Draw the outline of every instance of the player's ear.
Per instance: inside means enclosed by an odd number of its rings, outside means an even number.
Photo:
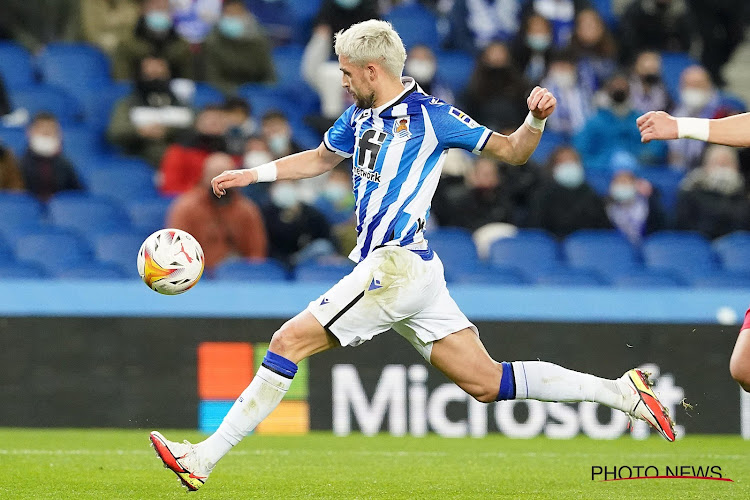
[[[366,69],[368,78],[370,81],[374,81],[376,78],[377,74],[377,70],[375,65],[373,64],[368,64],[365,69]]]

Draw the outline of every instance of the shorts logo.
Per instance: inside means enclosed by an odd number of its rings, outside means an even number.
[[[324,297],[321,301],[319,305],[325,305],[329,303],[329,299],[328,299]]]
[[[409,129],[410,121],[410,116],[395,118],[393,129],[393,133],[394,137],[399,138],[407,138],[411,136],[411,133]]]
[[[380,280],[373,278],[373,279],[369,286],[368,291],[371,291],[376,290],[383,287],[382,286]]]
[[[452,116],[466,125],[470,128],[476,128],[480,125],[470,117],[460,110],[452,106],[449,111],[451,116]]]

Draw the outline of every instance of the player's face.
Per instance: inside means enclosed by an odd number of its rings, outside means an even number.
[[[375,102],[375,95],[368,77],[369,73],[368,67],[361,67],[353,64],[344,56],[340,56],[339,60],[342,73],[342,85],[345,89],[354,99],[357,106],[362,109],[367,109],[373,107]]]

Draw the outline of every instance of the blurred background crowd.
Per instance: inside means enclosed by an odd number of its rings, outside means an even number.
[[[322,178],[251,186],[217,200],[209,191],[209,179],[226,169],[249,168],[320,144],[323,133],[352,101],[340,86],[341,76],[333,50],[333,33],[371,17],[391,21],[409,50],[405,70],[426,92],[457,105],[483,125],[510,134],[526,117],[526,97],[535,84],[547,87],[558,97],[558,109],[549,120],[540,147],[525,167],[505,165],[455,150],[449,153],[428,224],[428,237],[447,263],[448,281],[609,285],[750,285],[749,231],[750,209],[747,181],[750,159],[744,151],[687,140],[642,144],[634,120],[646,110],[667,110],[678,116],[717,118],[745,111],[744,97],[750,95],[750,44],[746,39],[750,4],[739,0],[3,0],[0,6],[0,256],[0,277],[126,278],[132,276],[136,252],[146,234],[162,227],[177,227],[192,233],[204,246],[208,277],[223,279],[329,279],[341,276],[352,264],[344,261],[355,239],[351,169],[346,161]]]

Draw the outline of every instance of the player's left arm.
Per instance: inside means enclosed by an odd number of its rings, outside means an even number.
[[[527,99],[528,108],[530,112],[525,121],[517,130],[508,136],[493,132],[482,151],[482,155],[503,162],[516,165],[521,165],[527,162],[539,143],[541,138],[545,120],[549,117],[556,107],[556,98],[547,89],[536,86],[532,91]]]

